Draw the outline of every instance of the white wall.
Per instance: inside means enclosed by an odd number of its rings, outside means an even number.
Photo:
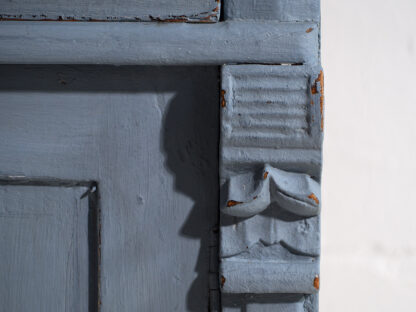
[[[325,93],[326,97],[323,189],[321,285],[320,304],[322,312],[376,312],[415,311],[416,287],[416,31],[416,0],[322,0],[322,57],[325,74]]]

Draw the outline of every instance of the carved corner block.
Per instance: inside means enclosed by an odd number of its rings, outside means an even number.
[[[321,153],[323,130],[323,77],[321,69],[302,65],[297,66],[271,65],[224,65],[222,70],[220,171],[221,196],[220,282],[222,295],[251,294],[259,295],[282,294],[303,294],[303,300],[317,304],[316,294],[319,288],[320,222],[320,199]],[[315,307],[304,311],[316,311]]]

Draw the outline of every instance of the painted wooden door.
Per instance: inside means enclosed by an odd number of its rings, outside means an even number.
[[[319,1],[285,0],[241,1],[237,0],[159,1],[103,1],[99,3],[56,1],[0,1],[0,110],[0,311],[277,311],[318,312],[320,233],[320,182],[323,121],[323,76],[320,68],[319,43]]]
[[[4,289],[0,293],[1,311],[76,311],[97,310],[99,305],[106,311],[205,311],[209,304],[210,257],[217,256],[217,249],[211,250],[218,232],[218,105],[218,67],[123,68],[94,66],[9,66],[2,69],[0,100],[1,147],[0,161],[3,178],[1,185],[0,228],[2,248],[0,273]]]

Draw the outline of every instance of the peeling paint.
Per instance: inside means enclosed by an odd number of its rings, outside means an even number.
[[[231,200],[230,199],[227,203],[227,207],[231,207],[235,206],[239,204],[242,204],[242,202]]]
[[[221,276],[221,287],[223,287],[226,281],[226,279],[222,274]]]
[[[320,96],[320,110],[321,120],[320,125],[321,131],[323,131],[324,125],[323,109],[324,103],[324,75],[322,70],[321,70],[318,76],[315,80],[313,85],[311,87],[311,93],[313,94],[317,94],[318,92],[318,82],[320,86],[320,92],[319,90]]]
[[[51,14],[51,16],[44,14],[0,14],[0,21],[50,21],[73,22],[143,22],[150,21],[155,22],[178,23],[214,23],[219,21],[220,3],[219,1],[217,5],[211,12],[204,12],[188,15],[179,15],[157,16],[150,15],[146,16],[134,16],[130,17],[116,16],[109,16],[101,18],[96,18],[89,16],[81,16],[77,17],[73,16],[67,16]]]
[[[321,89],[320,104],[321,123],[321,131],[323,131],[324,125],[323,104],[324,106],[324,75],[322,69],[318,78],[319,78],[319,80]]]
[[[314,278],[313,285],[315,289],[319,290],[320,286],[320,280],[318,275]]]
[[[319,200],[314,193],[312,193],[307,197],[314,200],[316,204],[319,204]]]
[[[220,99],[221,107],[224,107],[222,108],[226,107],[226,103],[225,96],[226,91],[225,90],[221,90],[220,95]]]

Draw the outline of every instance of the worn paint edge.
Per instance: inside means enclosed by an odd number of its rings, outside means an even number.
[[[221,9],[221,1],[216,0],[215,5],[211,10],[192,14],[159,15],[146,14],[134,16],[104,16],[106,17],[90,15],[92,16],[81,16],[57,14],[51,14],[46,12],[41,14],[30,14],[0,13],[0,21],[49,21],[72,22],[156,22],[201,23],[215,23],[219,21]]]

